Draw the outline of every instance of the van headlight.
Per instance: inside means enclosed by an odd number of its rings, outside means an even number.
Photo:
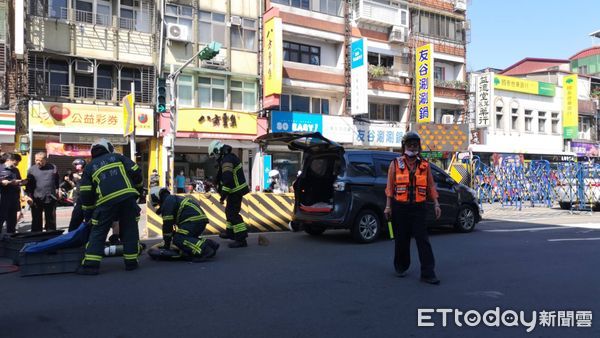
[[[333,187],[334,191],[343,191],[345,190],[346,182],[342,182],[338,181],[339,182],[334,182]]]

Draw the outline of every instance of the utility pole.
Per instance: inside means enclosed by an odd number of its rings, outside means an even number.
[[[185,62],[181,67],[174,71],[174,67],[171,65],[171,71],[167,78],[167,82],[170,92],[170,133],[171,137],[169,141],[169,148],[170,148],[168,157],[169,161],[169,182],[171,186],[171,191],[174,195],[176,191],[174,182],[174,178],[175,148],[174,150],[176,136],[178,99],[177,82],[178,79],[184,69],[197,58],[201,60],[209,60],[218,55],[221,47],[221,44],[217,42],[212,42],[199,51],[192,57]]]

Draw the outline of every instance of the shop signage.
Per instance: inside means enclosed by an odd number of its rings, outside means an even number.
[[[416,49],[415,61],[416,65],[415,71],[416,75],[416,79],[415,83],[416,89],[415,105],[416,109],[416,117],[418,123],[424,123],[433,122],[433,118],[434,108],[433,104],[434,92],[434,69],[433,44],[426,44]]]
[[[490,117],[492,110],[493,92],[494,88],[492,87],[491,80],[493,77],[493,73],[485,73],[478,76],[476,82],[476,125],[478,128],[490,126]]]
[[[72,134],[64,133],[60,133],[60,142],[68,144],[85,144],[90,145],[94,143],[101,137],[106,139],[114,145],[124,145],[129,143],[127,138],[121,136],[111,135],[101,135],[103,136],[98,135],[80,134],[76,133]]]
[[[368,113],[368,78],[367,47],[367,39],[361,38],[351,43],[351,114],[354,115]]]
[[[251,113],[219,109],[199,108],[182,108],[178,110],[177,123],[177,132],[211,133],[232,134],[257,135],[257,114]]]
[[[571,151],[575,153],[579,156],[591,156],[595,157],[599,156],[599,151],[598,146],[599,145],[590,143],[572,142],[571,145]]]
[[[312,114],[296,112],[271,111],[271,128],[272,132],[319,132],[323,134],[323,120],[321,114]]]
[[[274,17],[265,22],[264,26],[263,55],[264,93],[265,98],[272,96],[271,98],[263,100],[270,104],[264,108],[268,108],[274,105],[278,105],[278,100],[272,98],[276,98],[282,93],[283,63],[282,21],[280,17]]]
[[[63,156],[86,157],[91,157],[90,147],[89,145],[75,144],[68,144],[52,142],[46,142],[46,151],[48,155]]]
[[[15,120],[16,120],[14,112],[3,112],[1,113],[0,114],[0,135],[15,135],[15,130],[16,125]]]
[[[272,169],[272,155],[263,155],[263,189],[267,189],[270,185],[269,180],[269,173]]]
[[[354,124],[356,131],[354,137],[353,144],[361,146],[388,147],[400,148],[402,144],[402,138],[404,135],[404,127],[400,125],[375,124],[359,122]]]
[[[563,77],[563,114],[562,118],[563,122],[563,139],[576,139],[578,135],[578,104],[577,87],[578,77],[576,73]]]
[[[550,83],[536,81],[500,75],[494,75],[494,88],[499,90],[503,90],[530,94],[544,96],[548,96],[552,97],[555,96],[555,85]]]
[[[343,116],[339,116],[323,115],[322,117],[323,135],[327,138],[335,142],[342,143],[353,143],[354,136],[356,129],[354,126],[352,117]]]
[[[63,103],[58,103],[34,101],[30,101],[29,110],[29,123],[34,132],[58,132],[77,133],[122,135],[124,128],[123,112],[122,107]],[[140,108],[136,110],[136,135],[145,136],[152,136],[154,132],[154,126],[153,111],[149,109]]]

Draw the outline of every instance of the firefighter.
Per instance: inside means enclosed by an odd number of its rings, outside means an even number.
[[[115,153],[113,145],[105,139],[101,139],[92,145],[91,149],[92,161],[85,167],[82,177],[80,187],[80,194],[85,222],[91,221],[92,229],[86,248],[86,253],[78,272],[79,274],[94,275],[98,274],[107,234],[114,220],[118,220],[120,225],[120,235],[123,245],[125,267],[127,271],[134,270],[138,267],[138,256],[140,251],[138,225],[140,209],[136,201],[142,189],[142,173],[138,165],[121,154]]]
[[[163,217],[163,235],[164,245],[161,249],[170,250],[171,241],[182,251],[184,255],[194,261],[202,261],[208,258],[215,257],[219,244],[209,239],[200,238],[209,220],[198,203],[193,199],[189,197],[179,196],[170,194],[167,188],[153,187],[150,192],[152,205],[159,208],[156,212]]]
[[[225,209],[227,224],[226,232],[222,232],[219,236],[225,239],[231,239],[235,241],[227,245],[231,248],[238,248],[247,247],[247,227],[240,213],[243,196],[250,191],[243,172],[241,162],[237,156],[232,153],[232,147],[214,139],[209,146],[208,150],[210,158],[216,158],[218,165],[218,173],[216,178],[217,190],[220,195],[220,203],[227,201]]]
[[[384,212],[387,218],[391,218],[395,235],[395,251],[394,264],[396,272],[399,277],[405,277],[410,264],[410,242],[412,236],[416,240],[421,266],[421,281],[431,284],[439,284],[440,282],[434,271],[434,256],[428,236],[427,227],[425,223],[427,211],[426,201],[433,201],[436,220],[441,216],[441,210],[438,201],[438,193],[435,186],[429,163],[420,156],[421,148],[421,138],[416,132],[410,131],[404,135],[402,140],[401,155],[390,164],[386,189],[387,202]]]

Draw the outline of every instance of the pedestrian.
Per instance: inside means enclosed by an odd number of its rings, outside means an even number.
[[[179,193],[185,193],[185,183],[186,179],[184,175],[184,171],[182,169],[179,174],[175,177],[176,187],[176,192]]]
[[[244,195],[250,192],[242,167],[242,163],[236,155],[232,153],[232,147],[217,140],[211,142],[208,149],[210,157],[216,158],[218,165],[218,171],[216,181],[217,187],[217,191],[220,195],[220,202],[223,203],[226,199],[225,215],[226,213],[226,231],[219,234],[221,238],[235,240],[227,246],[231,248],[236,248],[247,247],[247,227],[240,213],[242,200]]]
[[[83,175],[83,171],[86,165],[86,161],[83,159],[77,159],[72,162],[73,167],[75,168],[75,172],[73,174],[73,181],[75,185],[72,198],[74,205],[70,219],[68,231],[70,232],[76,230],[80,226],[84,219],[81,200],[80,195],[80,189],[81,179]]]
[[[149,184],[150,188],[154,187],[158,187],[160,184],[160,177],[157,171],[157,169],[153,169],[152,173],[150,177]]]
[[[151,202],[154,207],[159,207],[157,213],[162,216],[163,222],[163,235],[164,245],[162,249],[170,250],[171,241],[181,250],[185,258],[195,261],[202,261],[208,258],[214,257],[219,246],[216,242],[201,237],[208,223],[208,218],[203,211],[197,201],[188,197],[179,196],[170,194],[167,188],[155,187],[150,190],[151,198]]]
[[[21,187],[24,183],[21,179],[20,173],[17,167],[22,158],[19,154],[9,153],[5,157],[5,163],[0,165],[0,231],[3,225],[6,221],[7,233],[11,234],[16,232],[17,216],[20,211],[20,203]]]
[[[92,145],[91,149],[92,161],[85,166],[80,186],[80,194],[85,222],[91,222],[92,227],[84,258],[77,273],[85,275],[98,275],[107,235],[115,219],[119,220],[119,233],[123,246],[125,267],[127,271],[138,269],[139,239],[138,224],[140,209],[136,201],[142,189],[142,172],[138,165],[125,156],[114,152],[114,146],[105,139],[101,139]]]
[[[438,201],[438,193],[435,187],[429,163],[420,156],[421,148],[421,138],[416,132],[410,131],[404,135],[402,140],[401,155],[390,164],[388,171],[388,177],[386,189],[387,202],[384,212],[387,218],[391,219],[395,236],[395,247],[394,266],[398,277],[406,277],[410,264],[410,247],[411,237],[414,237],[417,245],[421,267],[421,281],[432,284],[439,284],[440,282],[434,271],[434,257],[425,222],[427,211],[427,201],[433,202],[436,220],[441,216],[441,210]]]
[[[68,199],[70,194],[72,197],[72,193],[71,191],[75,188],[75,184],[73,180],[73,175],[70,171],[66,171],[68,172],[63,176],[63,180],[62,181],[59,185],[60,197],[62,199]]]
[[[25,191],[27,203],[31,206],[32,220],[32,224],[31,228],[32,232],[38,232],[42,231],[43,215],[45,219],[44,229],[47,231],[52,230],[56,230],[56,206],[58,197],[59,179],[57,168],[54,164],[48,163],[46,152],[40,152],[35,155],[35,165],[28,170],[27,179],[27,183]]]

